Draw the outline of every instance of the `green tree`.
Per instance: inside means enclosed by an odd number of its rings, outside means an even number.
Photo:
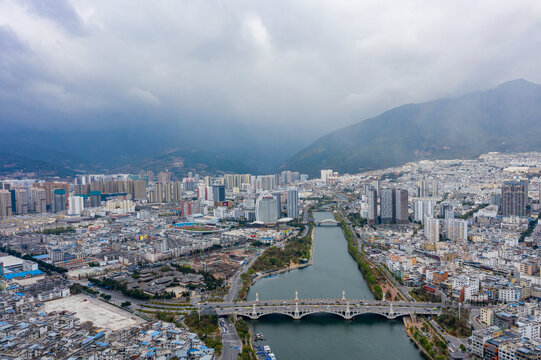
[[[382,293],[382,288],[378,285],[376,284],[374,287],[375,297],[378,299],[382,299],[383,291]]]

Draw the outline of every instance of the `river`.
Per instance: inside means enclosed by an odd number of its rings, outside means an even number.
[[[254,333],[262,333],[266,340],[259,343],[270,345],[278,360],[337,359],[345,360],[372,359],[423,359],[420,352],[405,334],[402,319],[390,320],[374,315],[363,315],[350,320],[344,320],[338,316],[322,314],[304,316],[301,320],[294,320],[290,317],[278,315],[270,315],[250,322]],[[280,274],[274,277],[262,279],[252,286],[248,294],[248,300],[255,300],[257,292],[260,300],[269,299],[294,299],[297,290],[300,298],[341,298],[344,290],[348,299],[374,299],[364,279],[355,262],[347,252],[347,244],[340,227],[317,227],[315,234],[314,262],[312,266]],[[334,217],[328,212],[314,212],[314,219],[318,221]]]

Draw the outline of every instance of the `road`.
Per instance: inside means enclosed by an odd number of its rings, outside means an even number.
[[[221,360],[237,360],[238,356],[242,349],[242,344],[234,326],[227,316],[223,317],[220,317],[220,327],[222,335],[222,349]],[[239,291],[242,287],[242,282],[241,275],[247,271],[257,259],[257,255],[246,263],[229,282],[229,291],[225,298],[225,303],[234,303]],[[306,226],[303,233],[299,236],[304,237],[308,233],[309,227]],[[303,218],[307,223],[307,213],[306,209]]]
[[[222,349],[221,360],[237,360],[238,356],[242,349],[241,341],[237,334],[234,326],[228,317],[224,317],[219,320],[220,329],[222,334]]]
[[[463,340],[452,336],[446,333],[436,321],[430,319],[430,322],[441,336],[447,341],[451,353],[456,351],[462,353],[460,346],[462,344],[466,346],[467,340]],[[386,269],[383,267],[385,274],[388,278],[402,294],[414,302],[414,300],[409,293],[407,286],[397,285],[394,281],[394,276]],[[442,292],[442,298],[443,304],[447,303],[449,300]],[[356,233],[348,221],[348,226],[354,235]],[[347,219],[342,209],[339,209],[343,217]],[[362,251],[361,245],[359,242],[359,250]]]
[[[348,303],[352,306],[356,305],[368,306],[368,307],[385,305],[389,305],[392,303],[394,307],[407,306],[413,308],[437,307],[440,308],[444,305],[440,303],[425,302],[393,301],[394,302],[368,299],[321,299],[317,298],[315,299],[279,299],[259,301],[220,302],[215,302],[201,303],[198,305],[202,307],[223,308],[231,308],[251,306],[271,306],[294,305],[297,303],[300,305],[345,305]]]
[[[388,279],[401,294],[407,299],[413,302],[415,299],[411,296],[409,292],[411,289],[408,287],[397,282],[393,275],[386,267],[382,266],[380,267],[384,272]],[[359,251],[363,251],[361,247],[361,245],[359,245]]]
[[[229,291],[225,298],[225,302],[233,302],[236,298],[240,289],[242,288],[242,282],[241,275],[247,271],[250,268],[257,258],[257,256],[255,256],[246,263],[235,275],[229,282]]]
[[[463,355],[467,357],[468,353],[463,353],[460,347],[462,343],[465,347],[467,344],[467,339],[460,339],[450,335],[444,331],[440,325],[435,321],[431,318],[430,321],[431,325],[435,328],[439,335],[441,336],[447,341],[450,353],[454,352],[458,352],[463,354]]]
[[[301,300],[267,300],[263,302],[211,303],[201,305],[203,308],[215,310],[218,315],[223,316],[235,314],[249,317],[254,319],[267,314],[285,314],[297,319],[309,314],[318,313],[333,313],[349,319],[357,315],[369,313],[375,314],[379,314],[388,318],[393,318],[400,316],[408,315],[412,313],[430,315],[438,315],[441,311],[441,303],[395,302],[366,300],[324,299],[303,299]]]
[[[485,328],[487,327],[487,325],[482,323],[479,319],[480,313],[480,307],[473,307],[471,308],[470,309],[470,320],[475,330]]]
[[[111,296],[109,302],[119,306],[124,302],[129,302],[133,305],[140,305],[148,302],[145,300],[140,300],[125,296],[121,292],[103,288],[96,286],[92,286],[92,289]],[[83,286],[88,286],[89,282],[87,279],[86,281],[80,280],[73,280],[74,283],[77,283]],[[97,297],[99,298],[99,294]]]
[[[222,336],[222,349],[221,360],[237,360],[238,356],[242,349],[242,344],[240,339],[233,324],[228,317],[220,317],[219,323]],[[225,298],[225,303],[233,303],[237,296],[239,291],[242,287],[242,283],[241,274],[247,271],[255,261],[257,256],[248,261],[237,273],[230,281],[229,286],[229,291]]]

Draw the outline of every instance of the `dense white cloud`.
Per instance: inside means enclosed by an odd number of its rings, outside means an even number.
[[[428,0],[396,1],[387,0],[351,1],[177,1],[139,2],[130,1],[54,1],[44,5],[38,1],[2,0],[0,7],[0,106],[16,121],[17,109],[43,107],[70,114],[69,121],[77,121],[77,114],[90,110],[130,113],[138,105],[181,119],[185,113],[221,121],[228,119],[246,123],[262,123],[300,127],[308,125],[321,131],[334,129],[404,103],[417,102],[488,88],[517,77],[540,83],[541,35],[541,2],[534,0],[497,1],[492,0],[440,2]]]

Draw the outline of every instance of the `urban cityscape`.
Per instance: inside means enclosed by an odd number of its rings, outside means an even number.
[[[362,360],[541,360],[541,1],[387,1],[383,0],[337,1],[171,1],[0,0],[0,360]]]
[[[367,316],[374,322],[402,323],[403,334],[429,358],[477,358],[534,359],[539,357],[541,282],[538,251],[541,180],[541,153],[487,153],[474,160],[424,160],[397,167],[344,175],[324,168],[315,179],[291,170],[271,175],[229,174],[211,177],[192,173],[177,179],[169,172],[142,171],[137,174],[83,174],[70,181],[50,181],[21,176],[1,180],[0,217],[2,280],[2,358],[54,358],[101,359],[126,358],[193,359],[280,358],[280,344],[262,329],[276,321],[301,321],[306,316],[336,316],[359,323]],[[298,283],[299,288],[287,287],[277,294],[264,284],[279,281],[281,276],[318,267],[318,246],[327,240],[357,264],[361,275],[355,284],[336,281],[344,288],[333,294]],[[363,297],[354,297],[357,286],[366,288]]]

